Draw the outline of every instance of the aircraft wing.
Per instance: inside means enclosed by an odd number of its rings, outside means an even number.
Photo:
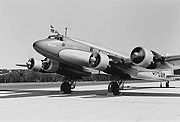
[[[173,81],[176,80],[180,80],[180,75],[176,75],[170,74],[165,76],[167,77],[166,78],[172,79]]]
[[[180,75],[173,75],[169,74],[171,75],[166,75],[166,77],[171,78],[180,78]]]
[[[72,39],[74,41],[75,41],[82,44],[89,45],[87,46],[93,47],[93,49],[101,51],[105,53],[110,56],[114,56],[112,57],[117,58],[122,59],[120,58],[126,59],[130,59],[128,55],[124,53],[115,51],[107,48],[105,47],[100,46],[96,44],[91,43],[86,41],[74,38],[69,38]]]
[[[120,54],[116,53],[116,55],[115,56],[110,54],[108,55],[113,59],[114,59],[113,61],[115,62],[122,61],[126,64],[124,65],[130,66],[130,67],[135,69],[141,72],[150,72],[155,71],[159,70],[157,71],[162,71],[172,69],[180,69],[180,55],[176,55],[162,56],[159,54],[153,51],[152,50],[154,57],[153,59],[155,63],[156,62],[160,63],[160,65],[158,64],[160,66],[153,68],[144,67],[137,65],[136,65],[133,63],[131,58],[130,57],[126,57]]]
[[[165,58],[165,61],[173,65],[179,65],[180,67],[180,55],[174,55],[170,56],[166,56]]]
[[[109,62],[111,62],[118,67],[119,70],[123,70],[123,67],[127,67],[125,68],[128,69],[127,71],[128,72],[124,71],[129,74],[129,70],[132,70],[132,68],[134,73],[134,70],[138,72],[147,72],[160,71],[169,70],[170,68],[175,69],[179,69],[180,67],[180,55],[168,56],[162,56],[154,51],[145,49],[146,48],[141,47],[137,47],[133,50],[137,50],[135,49],[139,48],[144,51],[144,53],[143,55],[149,55],[150,53],[151,52],[154,57],[152,60],[152,63],[154,59],[155,61],[153,62],[157,62],[158,66],[156,67],[145,67],[140,65],[136,65],[136,64],[132,62],[131,56],[133,51],[131,52],[130,56],[124,53],[120,52],[105,48],[106,47],[99,46],[95,44],[89,43],[91,42],[86,42],[86,41],[74,38],[70,38],[73,40],[79,43],[81,43],[87,45],[104,53],[109,56],[112,60]],[[139,54],[141,58],[142,55],[140,54]],[[160,61],[160,65],[159,63]]]

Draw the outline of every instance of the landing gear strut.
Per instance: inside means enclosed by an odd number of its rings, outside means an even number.
[[[71,89],[74,89],[76,84],[76,82],[74,81],[70,81],[66,80],[61,84],[60,89],[60,90],[66,94],[67,94],[71,93]]]
[[[162,82],[160,82],[160,88],[162,88]]]
[[[167,81],[165,85],[166,85],[166,88],[169,88],[169,81]]]
[[[167,88],[169,88],[170,84],[169,86],[169,81],[166,81],[165,86]],[[160,82],[160,88],[164,87],[162,86],[162,82]]]
[[[119,93],[119,90],[122,90],[124,86],[124,83],[121,81],[123,80],[119,81],[114,82],[116,81],[114,81],[110,82],[108,86],[108,92],[111,92],[115,95],[119,95],[120,91]]]

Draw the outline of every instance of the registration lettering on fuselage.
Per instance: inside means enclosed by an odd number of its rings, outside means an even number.
[[[165,73],[164,73],[160,71],[154,71],[151,73],[155,76],[161,77],[165,77]]]

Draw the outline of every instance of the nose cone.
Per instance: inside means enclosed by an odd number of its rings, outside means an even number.
[[[37,41],[33,43],[33,47],[34,49],[38,46],[38,42]]]
[[[40,40],[33,43],[33,48],[39,53],[44,56],[48,58],[51,58],[55,60],[56,59],[58,59],[58,54],[60,50],[61,50],[63,46],[62,47],[62,42],[58,40],[54,40],[44,39],[45,40]]]
[[[33,48],[39,53],[43,52],[46,48],[46,44],[47,46],[46,42],[47,44],[46,40],[40,40],[33,43]]]

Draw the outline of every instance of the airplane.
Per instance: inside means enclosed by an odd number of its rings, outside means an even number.
[[[108,87],[108,91],[115,95],[119,95],[120,91],[124,88],[124,83],[126,79],[135,79],[148,80],[148,82],[155,81],[160,82],[160,87],[162,87],[162,82],[166,82],[165,86],[169,88],[169,81],[175,80],[176,77],[180,77],[179,75],[175,75],[171,72],[167,71],[174,69],[178,69],[180,64],[180,55],[163,56],[156,52],[152,50],[147,49],[143,47],[135,47],[131,52],[129,56],[123,54],[86,41],[70,37],[66,35],[61,34],[51,26],[51,31],[53,34],[44,39],[33,42],[33,47],[37,52],[46,57],[42,61],[34,58],[30,58],[26,64],[16,64],[16,66],[22,66],[26,67],[30,70],[38,72],[47,73],[56,73],[64,76],[65,77],[60,87],[61,91],[67,94],[71,93],[72,89],[74,89],[76,84],[76,80],[81,79],[84,77],[89,77],[93,74],[88,68],[95,70],[101,71],[109,75],[114,76],[118,76],[118,79],[109,83]]]

